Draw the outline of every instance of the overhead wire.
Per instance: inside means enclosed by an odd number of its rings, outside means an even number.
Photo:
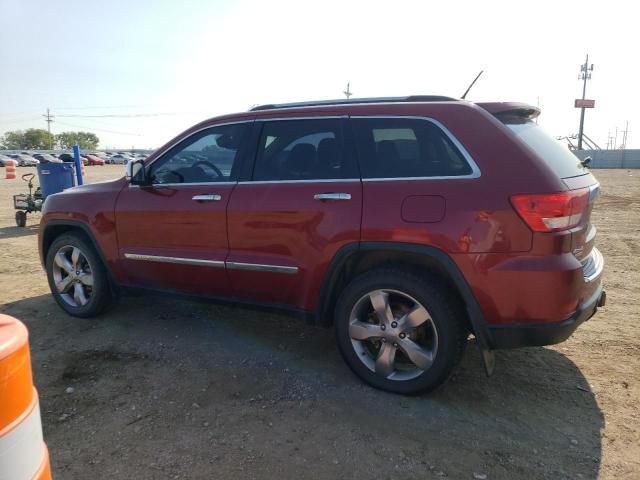
[[[0,119],[0,124],[13,123],[29,121],[34,120],[39,120],[42,118],[39,116],[29,116],[27,117],[16,117],[9,119]]]
[[[58,124],[75,128],[80,128],[84,130],[101,132],[117,134],[121,135],[134,136],[142,137],[144,135],[135,133],[116,131],[99,128],[96,128],[71,124],[64,122],[57,121]]]
[[[151,105],[111,105],[109,106],[94,106],[72,107],[52,107],[51,110],[87,110],[108,109],[121,108],[125,109],[130,108],[147,108]]]
[[[134,118],[151,117],[164,116],[177,115],[180,113],[174,112],[165,112],[161,113],[134,114],[109,114],[93,115],[71,114],[73,115],[65,114],[57,114],[56,117],[79,118]]]

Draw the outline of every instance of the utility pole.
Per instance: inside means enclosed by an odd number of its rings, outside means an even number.
[[[347,87],[346,90],[342,93],[344,93],[347,99],[349,99],[353,94],[350,90],[350,82],[347,83]]]
[[[628,139],[628,121],[626,121],[625,129],[623,133],[623,139],[622,143],[621,148],[626,148],[627,143]]]
[[[591,73],[593,70],[593,64],[589,65],[588,60],[588,54],[587,54],[585,62],[581,67],[581,72],[578,78],[583,80],[583,90],[582,97],[583,103],[586,95],[586,88],[587,80],[591,79]],[[584,104],[583,104],[581,108],[580,121],[578,137],[578,150],[582,150],[585,110]]]
[[[51,109],[47,108],[46,114],[42,115],[47,123],[47,130],[49,134],[49,144],[50,150],[53,150],[53,146],[52,142],[51,131],[50,126],[53,121],[54,116],[50,114],[50,110]]]

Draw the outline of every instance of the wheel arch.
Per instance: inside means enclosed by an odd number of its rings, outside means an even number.
[[[70,233],[77,233],[86,239],[97,253],[105,268],[111,284],[115,285],[113,276],[109,265],[94,235],[89,226],[82,222],[71,220],[50,220],[45,225],[43,230],[40,234],[40,259],[43,266],[46,270],[46,259],[47,253],[51,245],[56,238],[63,234]]]
[[[361,242],[344,245],[335,255],[324,277],[316,314],[316,324],[324,326],[331,326],[333,322],[333,310],[341,291],[352,278],[373,268],[388,266],[401,266],[422,275],[426,272],[443,280],[451,290],[464,304],[470,328],[482,348],[491,348],[490,334],[480,307],[462,273],[449,255],[435,247],[414,244],[387,242]]]

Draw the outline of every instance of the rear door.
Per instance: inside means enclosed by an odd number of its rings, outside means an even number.
[[[234,294],[239,297],[256,301],[288,305],[307,310],[314,309],[324,274],[336,251],[345,244],[359,241],[362,197],[362,187],[354,157],[345,146],[346,118],[273,119],[260,122],[262,127],[253,171],[247,181],[241,181],[234,191],[228,207],[228,220],[230,251],[226,263]]]
[[[251,123],[238,123],[211,127],[195,133],[179,143],[148,166],[152,184],[144,187],[130,186],[124,188],[118,198],[116,208],[116,222],[120,259],[130,284],[197,294],[214,295],[228,295],[230,291],[225,269],[225,261],[228,251],[226,210],[231,194],[237,183],[237,175],[251,129]]]

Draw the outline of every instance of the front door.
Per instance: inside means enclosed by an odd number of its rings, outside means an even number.
[[[233,192],[228,209],[230,251],[227,261],[227,269],[235,296],[256,301],[287,305],[306,310],[314,310],[323,277],[337,250],[344,244],[359,242],[362,198],[362,188],[355,160],[345,149],[346,118],[321,118],[300,120],[267,120],[263,121],[252,177],[247,181],[241,181]]]
[[[225,270],[225,261],[228,251],[226,209],[234,188],[243,152],[243,141],[249,137],[250,123],[237,123],[211,127],[197,132],[187,137],[147,166],[151,184],[144,187],[131,186],[125,187],[118,198],[116,208],[116,224],[119,248],[119,259],[131,285],[210,295],[228,295],[229,285]]]

